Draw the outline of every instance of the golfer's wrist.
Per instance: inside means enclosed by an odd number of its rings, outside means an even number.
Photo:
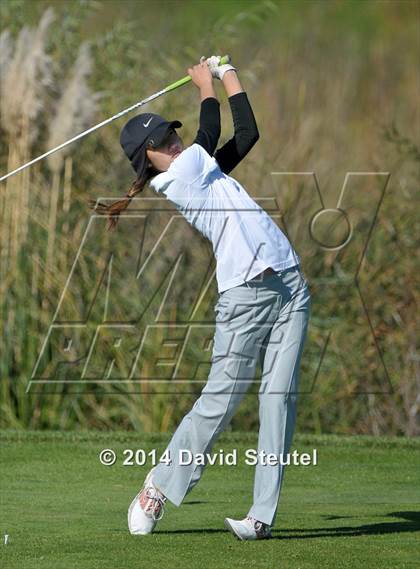
[[[234,76],[238,77],[237,76],[237,72],[236,68],[232,68],[230,69],[226,69],[226,70],[223,75],[222,80],[223,81],[227,78]]]
[[[201,85],[200,86],[200,97],[201,101],[209,97],[217,98],[216,95],[213,84],[212,80],[211,82],[205,83]]]
[[[224,73],[222,81],[224,87],[226,91],[228,97],[244,91],[242,86],[237,75],[236,70],[229,70]]]

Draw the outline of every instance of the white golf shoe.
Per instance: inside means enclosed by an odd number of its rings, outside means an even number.
[[[250,516],[248,516],[242,520],[236,520],[228,518],[225,518],[224,523],[228,530],[236,537],[240,540],[247,540],[268,539],[272,537],[271,528],[269,525],[257,520]]]
[[[155,486],[153,482],[153,468],[148,474],[141,490],[132,501],[128,511],[128,524],[129,530],[132,535],[144,535],[151,534],[157,523],[162,517],[164,513],[164,505],[166,498]]]

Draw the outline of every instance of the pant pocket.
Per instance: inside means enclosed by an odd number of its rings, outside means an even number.
[[[219,298],[214,308],[214,311],[216,316],[216,320],[219,321],[223,321],[228,319],[230,303],[230,299],[222,297],[219,297]]]

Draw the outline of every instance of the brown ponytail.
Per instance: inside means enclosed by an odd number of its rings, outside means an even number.
[[[158,173],[150,164],[144,169],[143,173],[136,178],[129,188],[124,198],[118,200],[110,204],[105,204],[92,199],[88,200],[89,207],[99,214],[108,216],[108,231],[115,228],[118,222],[120,213],[127,209],[133,197],[144,189],[145,184]]]

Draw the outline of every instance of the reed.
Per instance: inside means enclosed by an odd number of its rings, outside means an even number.
[[[85,42],[80,45],[77,57],[58,101],[55,113],[49,124],[49,133],[47,148],[52,148],[69,139],[93,124],[97,108],[97,103],[101,95],[100,93],[93,93],[89,87],[88,80],[92,66],[89,43]],[[47,163],[53,178],[50,196],[50,201],[46,258],[46,265],[45,284],[47,279],[47,272],[53,270],[53,260],[57,231],[57,216],[59,197],[62,192],[61,181],[61,175],[65,161],[75,149],[68,146],[61,150],[47,157]],[[66,188],[66,202],[63,206],[63,215],[67,213],[70,206],[69,182],[67,171]],[[68,233],[68,223],[65,229]]]
[[[78,3],[57,3],[54,14],[37,4],[39,26],[17,28],[13,19],[0,35],[0,161],[8,171],[53,146],[169,82],[167,78],[181,76],[187,62],[222,50],[232,54],[254,109],[262,138],[233,174],[253,197],[275,197],[284,215],[276,221],[287,229],[303,260],[303,267],[310,285],[333,269],[338,284],[346,263],[300,239],[307,227],[311,204],[302,203],[308,189],[294,179],[273,180],[272,172],[316,171],[325,204],[334,208],[346,171],[390,170],[393,174],[362,266],[361,287],[393,384],[393,393],[356,396],[357,388],[369,387],[367,377],[358,386],[355,378],[360,371],[359,354],[367,359],[366,371],[375,370],[375,352],[356,324],[362,317],[358,295],[342,299],[343,312],[336,314],[336,298],[323,287],[316,288],[308,348],[303,361],[302,384],[307,386],[315,374],[329,318],[355,360],[344,370],[337,345],[324,356],[325,370],[310,395],[302,396],[298,418],[301,431],[417,435],[419,376],[413,316],[417,304],[415,190],[418,180],[418,151],[413,117],[417,107],[414,50],[416,19],[407,4],[386,3],[366,9],[362,3],[353,3],[351,16],[341,4],[254,2],[237,11],[226,10],[223,2],[214,3],[206,13],[207,36],[202,33],[204,3],[179,4],[182,28],[173,27],[171,47],[167,47],[167,28],[150,25],[159,14],[153,6],[137,20],[119,16],[127,6],[109,1],[102,8],[114,25],[85,44],[82,22],[96,21],[96,13]],[[0,362],[1,426],[20,428],[125,428],[140,431],[171,430],[191,405],[197,393],[186,393],[170,384],[164,394],[161,384],[111,381],[105,386],[85,383],[38,386],[26,393],[27,384],[88,222],[87,198],[123,196],[134,175],[122,154],[118,138],[122,122],[117,121],[73,147],[69,147],[0,186]],[[125,219],[114,237],[99,230],[81,256],[64,309],[69,314],[82,315],[98,293],[94,325],[101,323],[99,278],[109,255],[128,260],[127,266],[138,267],[164,228],[170,214],[153,212],[142,243],[142,218]],[[154,290],[170,266],[173,243],[188,244],[175,283],[179,286],[168,315],[176,323],[198,292],[188,275],[199,276],[207,252],[204,241],[185,224],[177,224],[150,275],[139,283],[131,274],[113,274],[119,294],[113,316],[122,320],[141,311],[146,289]],[[159,98],[148,110],[183,121],[182,137],[188,145],[196,133],[199,107],[196,89],[186,87],[182,94]],[[235,428],[256,429],[259,421],[254,392],[246,397],[232,424]],[[222,145],[233,133],[230,112],[222,89],[216,85],[222,105]],[[144,354],[146,375],[153,376],[154,346],[147,345]],[[153,42],[161,47],[151,59],[149,28],[154,30]],[[372,188],[368,184],[359,195],[361,207]],[[127,363],[117,356],[115,365],[125,374]],[[205,300],[209,306],[216,289],[212,282]],[[105,344],[97,355],[103,361],[110,356]],[[190,358],[203,357],[196,345]],[[140,338],[148,317],[137,326]],[[147,188],[143,197],[157,197]]]
[[[62,214],[64,219],[62,229],[62,237],[63,235],[60,262],[60,269],[64,272],[67,268],[68,243],[69,239],[69,228],[70,226],[68,217],[70,211],[71,201],[72,179],[73,161],[71,156],[67,156],[64,165],[64,186],[63,205]]]
[[[33,29],[24,25],[13,44],[10,33],[6,30],[2,32],[0,43],[2,51],[0,62],[1,77],[0,92],[0,106],[2,130],[7,134],[9,152],[7,163],[8,171],[30,159],[32,145],[39,136],[41,115],[44,105],[47,89],[52,85],[52,61],[45,48],[48,29],[54,19],[53,10],[47,9],[41,18],[38,26]],[[1,230],[1,265],[0,270],[2,285],[0,292],[4,293],[5,287],[9,287],[18,280],[18,259],[22,246],[28,237],[28,223],[30,172],[25,170],[21,175],[10,178],[2,189]]]

